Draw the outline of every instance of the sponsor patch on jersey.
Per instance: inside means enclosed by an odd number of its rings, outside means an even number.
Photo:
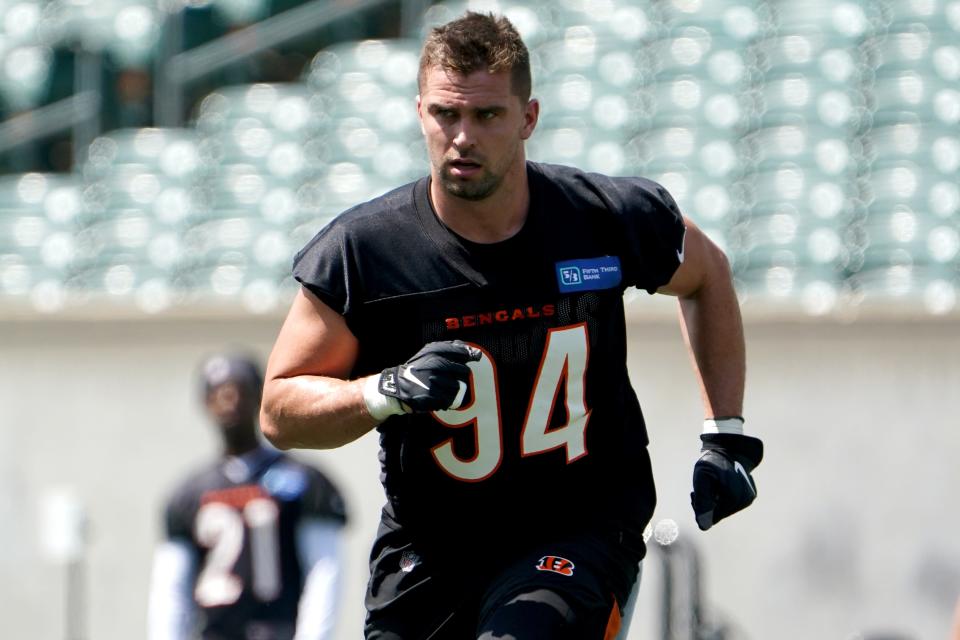
[[[569,577],[573,575],[575,566],[573,562],[563,557],[547,555],[541,558],[535,568],[540,571],[548,571]]]
[[[284,465],[278,465],[268,470],[264,475],[261,481],[262,485],[270,495],[280,500],[287,501],[295,500],[307,489],[308,479],[305,472],[300,469]]]
[[[609,289],[616,287],[622,282],[622,272],[619,257],[615,256],[602,256],[594,258],[581,259],[559,262],[555,264],[559,289],[561,293],[572,293],[576,292]]]

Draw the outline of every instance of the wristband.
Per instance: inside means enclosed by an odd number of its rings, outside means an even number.
[[[379,390],[379,375],[374,375],[369,377],[364,381],[363,388],[363,398],[367,411],[371,417],[380,422],[382,422],[391,416],[405,413],[400,401],[396,398],[384,395]]]
[[[743,429],[744,419],[739,416],[732,416],[728,417],[721,417],[706,419],[703,426],[703,434],[726,434],[743,435]]]

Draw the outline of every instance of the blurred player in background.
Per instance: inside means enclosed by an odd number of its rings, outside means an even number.
[[[430,176],[348,211],[321,231],[295,259],[294,274],[302,287],[281,330],[268,365],[261,424],[266,435],[280,447],[332,448],[348,443],[375,428],[380,432],[382,477],[388,499],[371,556],[365,637],[418,640],[429,638],[613,638],[645,550],[641,532],[653,513],[655,498],[644,420],[628,378],[623,293],[628,286],[679,296],[684,331],[702,390],[706,414],[701,457],[695,464],[693,506],[702,530],[751,503],[757,491],[749,472],[762,460],[762,442],[743,433],[744,337],[729,267],[723,253],[680,213],[662,186],[642,178],[615,178],[525,160],[524,144],[538,123],[539,103],[532,99],[528,51],[513,26],[503,17],[469,13],[429,34],[421,56],[417,108],[431,163]],[[657,362],[645,362],[647,374],[657,375]]]
[[[256,363],[245,356],[217,355],[205,361],[200,371],[205,408],[223,440],[223,456],[186,479],[176,490],[165,512],[165,538],[155,554],[148,613],[149,640],[180,640],[190,638],[209,640],[315,640],[332,638],[337,606],[342,531],[346,518],[342,496],[322,473],[262,444],[257,425],[263,378]]]

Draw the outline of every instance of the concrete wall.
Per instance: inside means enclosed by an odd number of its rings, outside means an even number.
[[[749,355],[748,430],[765,438],[768,456],[756,474],[761,496],[752,508],[704,535],[697,531],[689,508],[689,475],[697,450],[701,414],[698,395],[676,324],[661,316],[631,326],[631,372],[649,422],[660,500],[655,518],[676,519],[682,536],[698,545],[705,558],[707,610],[734,623],[747,639],[851,638],[868,630],[899,629],[920,640],[944,638],[960,583],[960,512],[955,507],[960,475],[956,452],[960,446],[960,331],[955,321],[824,323],[748,322]],[[143,637],[149,567],[163,497],[182,473],[216,452],[215,441],[200,412],[192,375],[198,358],[214,349],[240,343],[266,357],[281,320],[274,318],[102,322],[0,321],[0,611],[4,638],[63,639],[65,572],[41,554],[40,502],[49,491],[69,486],[85,504],[91,518],[84,640],[126,640]],[[346,593],[339,638],[360,638],[367,552],[383,496],[377,479],[376,440],[369,436],[339,450],[303,454],[324,466],[346,491],[352,518],[348,545]],[[657,570],[650,566],[631,638],[654,638]]]

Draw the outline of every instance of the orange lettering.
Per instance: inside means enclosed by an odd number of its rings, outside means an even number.
[[[544,317],[551,317],[556,314],[555,304],[545,304],[538,306],[517,307],[510,309],[503,309],[495,311],[481,312],[471,315],[466,315],[454,318],[446,318],[445,322],[447,330],[454,330],[471,327],[481,326],[511,321]]]

